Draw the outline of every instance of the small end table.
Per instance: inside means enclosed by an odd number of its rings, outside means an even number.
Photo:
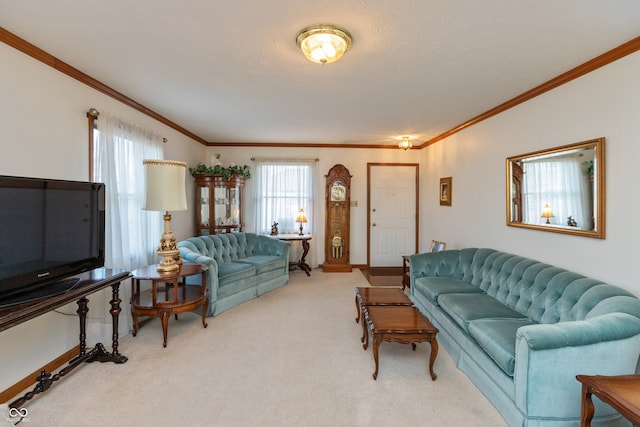
[[[302,235],[296,234],[282,234],[278,235],[269,236],[279,240],[286,241],[301,241],[303,252],[300,259],[295,263],[291,263],[296,266],[297,266],[306,273],[307,276],[310,276],[311,267],[306,263],[305,259],[309,251],[310,247],[309,242],[312,238],[312,234],[306,234]]]
[[[406,287],[410,287],[410,255],[404,255],[403,257],[402,255],[403,261],[403,266],[402,285],[402,289],[403,291]]]
[[[206,276],[207,266],[195,263],[184,263],[178,271],[164,273],[157,271],[158,265],[153,265],[134,270],[132,274],[131,310],[134,323],[133,337],[137,335],[139,328],[138,316],[161,317],[163,333],[163,348],[167,345],[168,318],[173,313],[176,318],[179,313],[194,311],[198,308],[202,307],[202,327],[207,328],[206,318],[208,302],[208,297],[206,283]],[[185,277],[201,274],[201,285],[186,285]],[[150,290],[140,291],[140,280],[149,280],[153,283]]]

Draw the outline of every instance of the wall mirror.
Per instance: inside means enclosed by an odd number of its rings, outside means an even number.
[[[605,235],[605,138],[591,140],[545,150],[510,157],[506,159],[507,226],[511,226],[604,239]]]

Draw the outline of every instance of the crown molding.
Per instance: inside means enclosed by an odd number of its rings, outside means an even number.
[[[49,66],[96,90],[105,94],[142,113],[199,142],[204,145],[207,145],[207,141],[152,110],[90,76],[66,63],[34,45],[1,27],[0,28],[0,41]]]
[[[420,145],[418,148],[422,149],[446,138],[464,129],[503,112],[540,95],[602,67],[637,51],[640,50],[640,36],[582,64],[509,100],[431,139]]]
[[[253,147],[328,148],[397,149],[397,145],[367,144],[306,143],[264,142],[223,142],[207,141],[186,129],[121,93],[55,57],[0,26],[0,41],[69,76],[121,102],[126,105],[151,117],[196,141],[209,147]],[[552,79],[525,92],[493,108],[460,124],[449,130],[412,148],[420,150],[480,122],[496,115],[615,61],[640,50],[640,37],[637,37]]]

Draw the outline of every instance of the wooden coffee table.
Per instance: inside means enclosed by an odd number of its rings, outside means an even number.
[[[592,400],[592,395],[594,395],[604,402],[610,405],[625,417],[636,425],[640,425],[640,375],[600,376],[576,375],[577,380],[582,383],[582,395],[581,426],[590,427],[594,414],[595,409]]]
[[[436,336],[439,331],[415,306],[369,306],[363,306],[364,322],[366,322],[373,335],[373,354],[375,363],[374,380],[377,379],[379,364],[378,354],[380,345],[382,341],[411,344],[414,351],[418,342],[430,342],[431,350],[429,361],[429,370],[432,380],[435,381],[437,377],[433,370],[433,366],[437,357],[438,347]]]
[[[355,302],[357,314],[355,321],[358,323],[362,317],[362,308],[365,306],[375,305],[376,306],[410,306],[413,304],[400,287],[357,287],[355,290]],[[368,330],[363,320],[362,325],[363,333],[361,340],[366,350],[368,344]]]

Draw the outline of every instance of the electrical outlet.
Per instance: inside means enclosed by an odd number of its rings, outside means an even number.
[[[351,201],[350,204],[351,207],[356,207],[358,206],[358,202],[356,201]]]

